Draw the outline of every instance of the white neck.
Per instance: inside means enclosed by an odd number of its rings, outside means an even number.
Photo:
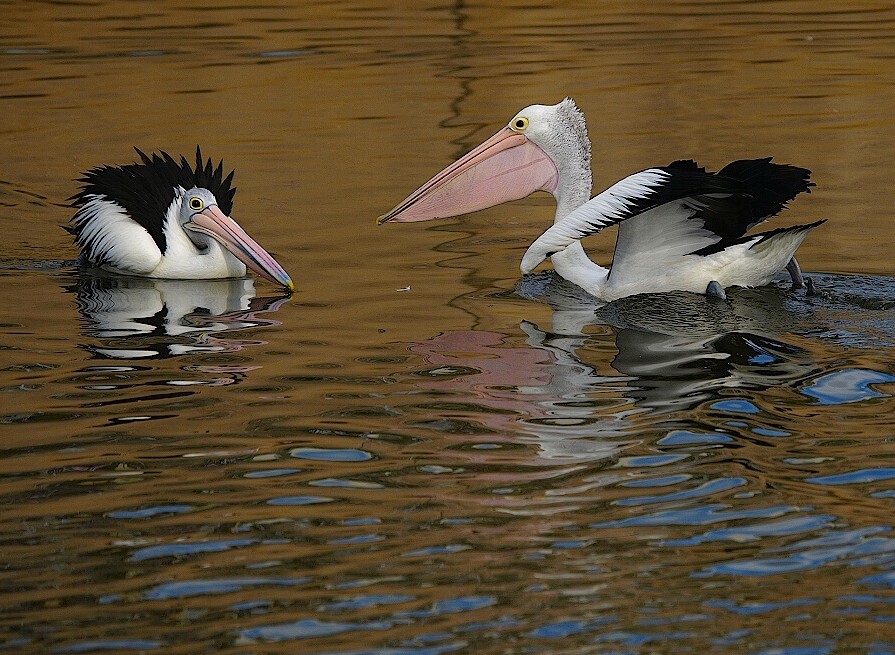
[[[148,274],[151,277],[175,279],[207,279],[244,277],[247,273],[245,265],[213,238],[201,235],[206,244],[205,249],[199,249],[183,228],[178,217],[180,208],[179,202],[176,198],[166,213],[164,227],[167,248],[154,271]]]
[[[591,261],[585,252],[580,242],[576,242],[563,250],[553,255],[551,259],[555,272],[563,278],[581,287],[590,293],[600,297],[600,291],[605,285],[609,274],[609,270]],[[567,166],[559,167],[559,184],[554,194],[557,201],[557,207],[554,222],[558,222],[590,199],[592,179],[589,158],[573,157]]]

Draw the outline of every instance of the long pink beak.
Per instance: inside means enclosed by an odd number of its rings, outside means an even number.
[[[558,182],[558,172],[555,163],[544,151],[525,136],[507,127],[503,129],[466,155],[437,174],[389,212],[378,219],[378,223],[423,221],[460,215],[491,207],[506,202],[523,198],[538,190],[554,191]]]
[[[290,291],[294,290],[294,284],[290,277],[271,255],[253,239],[231,218],[227,216],[215,205],[210,205],[200,212],[194,214],[185,227],[206,234],[220,243],[251,270],[273,283],[284,286]]]

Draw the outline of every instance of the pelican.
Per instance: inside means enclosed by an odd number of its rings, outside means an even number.
[[[68,227],[81,251],[81,261],[115,273],[142,277],[176,279],[211,279],[243,277],[249,268],[262,277],[291,291],[295,285],[282,267],[230,217],[235,187],[231,187],[234,170],[224,179],[222,160],[215,169],[210,158],[205,163],[197,146],[195,168],[182,156],[179,162],[163,151],[148,156],[135,147],[142,162],[118,166],[101,166],[84,173],[80,192],[68,199],[76,211]]]
[[[753,287],[766,285],[786,267],[796,288],[804,285],[794,254],[808,233],[825,221],[748,235],[746,231],[780,212],[799,192],[810,192],[810,170],[771,162],[771,158],[735,161],[713,174],[691,160],[676,161],[667,166],[649,168],[628,176],[591,199],[591,146],[583,114],[570,97],[555,105],[532,105],[518,112],[503,129],[429,180],[389,212],[378,219],[378,223],[422,221],[465,214],[524,197],[539,190],[551,193],[557,202],[554,224],[529,246],[520,264],[523,274],[530,273],[549,256],[557,274],[605,302],[640,293],[688,291],[724,298],[724,289],[731,286]],[[620,225],[611,268],[605,268],[588,259],[580,240],[613,224]]]

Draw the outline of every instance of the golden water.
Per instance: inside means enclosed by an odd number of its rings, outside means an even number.
[[[884,2],[576,3],[415,4],[410,11],[372,2],[272,3],[7,3],[0,14],[0,221],[5,237],[0,262],[0,646],[12,652],[319,653],[895,653],[894,404],[895,325],[890,196],[895,125],[895,10]],[[635,170],[687,157],[715,170],[734,158],[769,156],[813,169],[817,188],[780,217],[778,225],[829,219],[803,246],[799,259],[827,293],[808,299],[779,287],[736,293],[722,306],[679,294],[566,313],[514,293],[521,253],[550,221],[553,201],[541,196],[441,223],[376,227],[374,219],[529,103],[555,103],[569,94],[589,117],[597,190]],[[292,273],[299,291],[287,300],[263,282],[187,283],[95,278],[78,273],[65,224],[79,173],[98,164],[132,162],[132,146],[190,156],[196,146],[237,171],[234,217]],[[611,257],[611,234],[587,243],[595,259]]]

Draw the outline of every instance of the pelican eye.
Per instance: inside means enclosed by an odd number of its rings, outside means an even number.
[[[529,124],[529,120],[524,117],[517,117],[512,121],[511,128],[517,131],[523,131],[527,128]]]
[[[205,206],[204,202],[200,197],[194,196],[189,199],[189,206],[191,210],[198,211],[203,210]]]

